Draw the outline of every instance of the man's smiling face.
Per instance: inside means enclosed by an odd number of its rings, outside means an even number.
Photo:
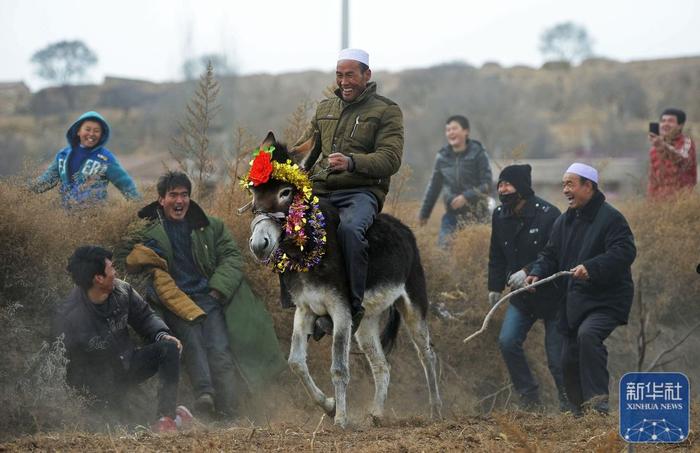
[[[592,185],[588,180],[584,183],[579,175],[572,173],[565,173],[562,180],[563,193],[567,199],[569,207],[576,209],[582,208],[584,206],[589,202],[593,195],[593,190]]]
[[[189,192],[186,187],[181,186],[179,187],[171,188],[167,190],[164,197],[159,197],[159,202],[167,219],[173,221],[183,221],[188,210],[190,202]]]

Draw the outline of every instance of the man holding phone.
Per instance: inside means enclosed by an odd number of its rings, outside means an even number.
[[[667,108],[662,112],[659,123],[654,122],[649,124],[649,140],[652,146],[649,152],[650,160],[648,190],[648,197],[655,199],[663,199],[681,190],[692,190],[697,182],[697,168],[695,144],[690,137],[682,133],[686,118],[686,114],[681,110],[673,108]]]

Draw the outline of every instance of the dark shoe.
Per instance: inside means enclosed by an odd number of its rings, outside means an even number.
[[[214,401],[212,395],[208,393],[203,393],[196,399],[194,403],[194,409],[196,414],[201,415],[205,415],[210,416],[214,414],[215,410]]]
[[[323,336],[328,335],[332,335],[333,331],[333,322],[330,316],[325,315],[317,317],[314,323],[314,327],[313,331],[312,336],[315,341],[319,341]]]
[[[519,406],[522,411],[529,412],[543,412],[544,407],[539,397],[540,396],[521,396]]]
[[[565,392],[561,391],[558,396],[559,402],[559,409],[560,413],[575,412],[575,408],[573,404],[569,402],[568,398]]]
[[[608,395],[600,395],[593,397],[584,403],[583,406],[584,411],[588,412],[590,411],[594,411],[599,414],[605,416],[609,415],[609,410]]]
[[[365,311],[364,307],[361,305],[356,305],[351,308],[352,316],[352,335],[356,332],[359,327],[360,323],[364,317]]]

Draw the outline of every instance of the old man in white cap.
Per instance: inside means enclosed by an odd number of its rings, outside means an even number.
[[[390,186],[390,178],[400,169],[404,139],[404,133],[402,112],[396,103],[378,94],[376,83],[370,81],[372,73],[369,67],[369,54],[362,49],[345,49],[339,52],[336,68],[336,85],[335,95],[320,102],[308,128],[295,146],[300,147],[316,137],[317,141],[309,163],[304,163],[307,168],[312,164],[311,175],[314,193],[327,199],[340,210],[340,225],[337,233],[344,258],[348,282],[353,331],[357,328],[364,314],[363,302],[368,270],[368,243],[364,235],[381,209]],[[315,324],[314,337],[318,339],[324,333],[332,333],[331,317],[320,317]]]
[[[561,311],[561,326],[564,336],[562,363],[566,392],[577,413],[585,409],[591,409],[603,414],[608,414],[609,376],[607,368],[607,350],[603,342],[616,327],[627,323],[634,291],[630,268],[637,254],[633,235],[624,216],[605,201],[605,197],[598,187],[598,172],[594,167],[580,163],[574,163],[566,171],[562,179],[564,196],[568,199],[569,209],[554,222],[549,241],[532,267],[525,282],[529,284],[562,270],[571,270],[574,274],[561,281],[566,291],[565,304]]]

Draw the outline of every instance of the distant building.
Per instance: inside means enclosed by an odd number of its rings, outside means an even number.
[[[6,115],[10,115],[25,109],[29,104],[31,93],[28,87],[22,82],[0,82],[0,114]]]

